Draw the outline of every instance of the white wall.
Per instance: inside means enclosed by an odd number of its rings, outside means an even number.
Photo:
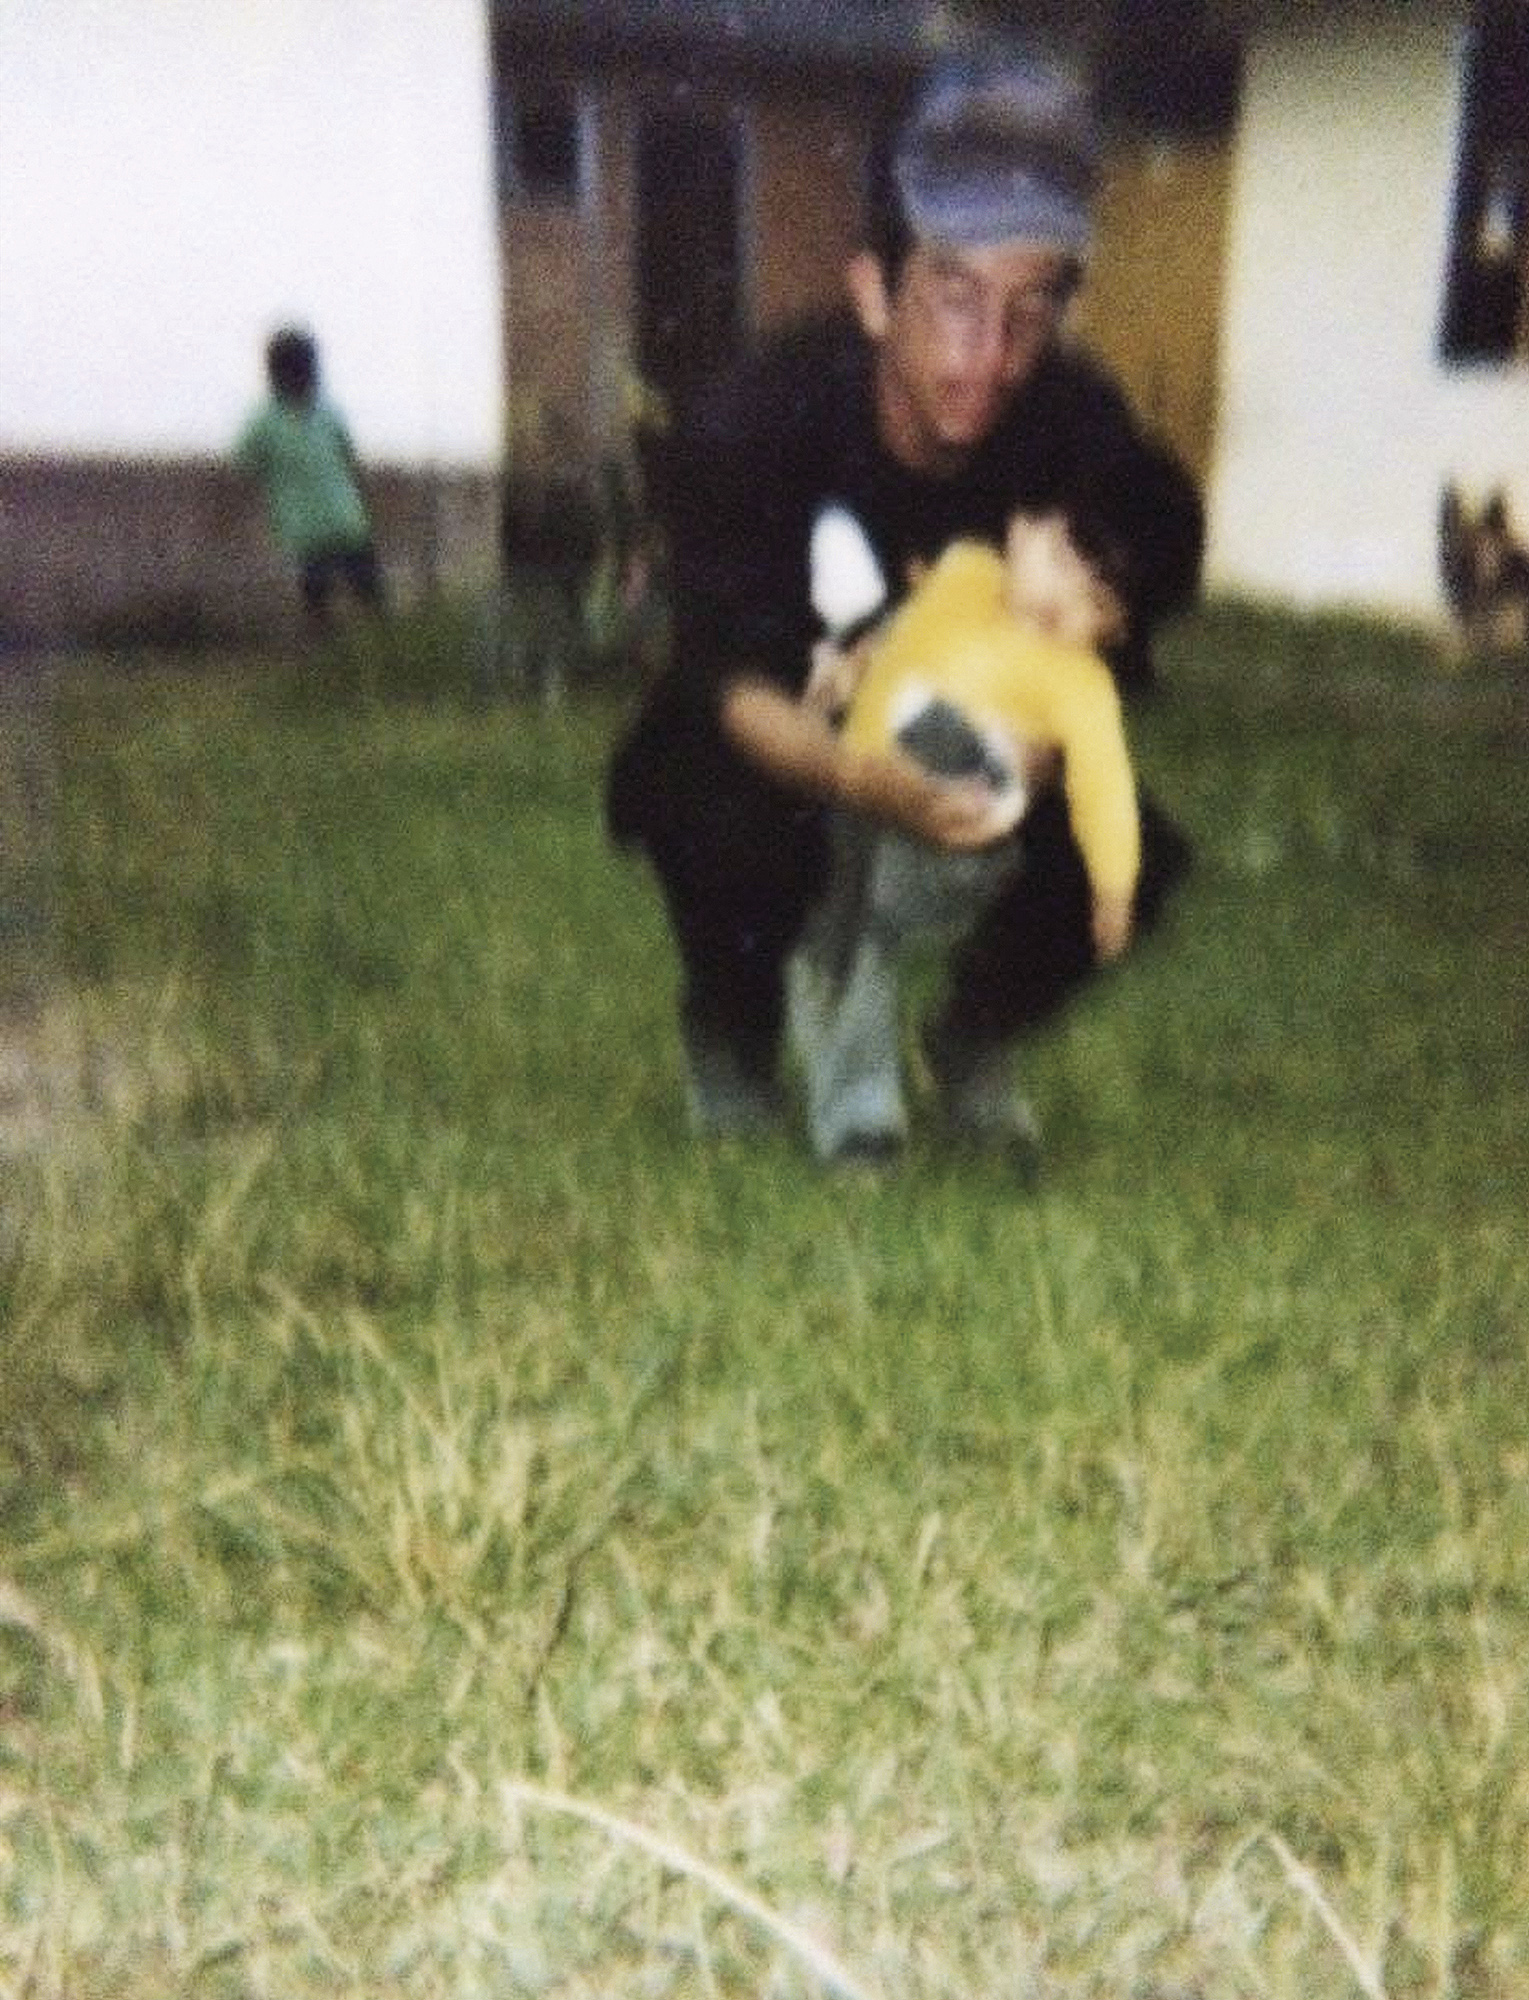
[[[0,28],[0,452],[160,454],[223,450],[262,383],[261,346],[275,323],[296,317],[318,336],[327,384],[346,412],[366,458],[483,467],[498,460],[501,432],[501,315],[490,140],[487,19],[485,0],[3,0]]]
[[[1303,606],[1348,606],[1432,619],[1440,610],[1435,536],[1440,485],[1453,477],[1474,488],[1517,481],[1519,519],[1529,528],[1529,369],[1447,369],[1436,357],[1458,126],[1462,9],[1442,6],[1307,16],[1305,27],[1255,31],[1247,52],[1244,107],[1232,193],[1218,444],[1212,483],[1208,579],[1212,586],[1289,599]]]

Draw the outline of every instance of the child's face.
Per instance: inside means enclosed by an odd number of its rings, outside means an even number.
[[[272,378],[272,391],[278,401],[291,408],[306,408],[313,402],[316,391],[316,384],[312,376],[305,379],[294,375],[279,375]]]
[[[1051,513],[1040,516],[1017,514],[1010,521],[1006,543],[1006,601],[1015,615],[1058,639],[1093,651],[1121,640],[1126,630],[1126,610],[1117,594],[1076,551],[1063,516]]]

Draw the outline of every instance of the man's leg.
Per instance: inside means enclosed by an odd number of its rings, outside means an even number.
[[[784,1012],[784,960],[790,944],[772,933],[772,919],[753,924],[741,902],[724,908],[709,897],[693,899],[689,886],[660,878],[683,969],[679,1020],[690,1120],[697,1133],[719,1136],[763,1128],[778,1121],[782,1107],[777,1071]]]
[[[680,1023],[692,1122],[699,1132],[719,1135],[775,1123],[783,1109],[777,1071],[785,1010],[785,965],[824,874],[824,835],[820,815],[775,798],[763,801],[713,795],[680,804],[681,818],[647,832],[644,839],[662,891],[683,969]]]
[[[1085,866],[1071,836],[1065,801],[1054,792],[1037,801],[1023,828],[1023,865],[954,956],[950,992],[945,1006],[926,1031],[925,1050],[953,1124],[978,1138],[1013,1139],[1022,1151],[1035,1142],[1034,1120],[1009,1089],[1009,1046],[1054,1018],[1096,967],[1091,930],[1092,897]],[[1151,800],[1142,799],[1142,863],[1134,911],[1138,936],[1150,931],[1191,862],[1188,839]]]
[[[960,1061],[960,1052],[987,1049],[1035,1027],[1056,1011],[1093,966],[1090,890],[1082,858],[1072,840],[1064,800],[1050,792],[1035,803],[1023,829],[1023,865],[952,956],[950,995],[931,1035],[932,1049],[949,1053],[945,1068]]]

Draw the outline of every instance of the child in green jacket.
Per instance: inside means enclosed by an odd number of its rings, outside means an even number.
[[[317,347],[311,335],[297,328],[283,328],[273,335],[265,348],[269,393],[248,420],[233,451],[236,463],[261,482],[275,538],[297,563],[302,601],[311,629],[327,630],[335,585],[342,581],[369,612],[380,613],[385,601],[368,512],[360,490],[356,455],[343,416],[320,392]]]

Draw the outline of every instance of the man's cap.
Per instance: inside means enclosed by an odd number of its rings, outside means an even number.
[[[1076,77],[1038,62],[1011,57],[968,57],[943,60],[930,72],[898,134],[892,156],[892,176],[913,235],[966,248],[1010,241],[1033,242],[1080,257],[1087,247],[1098,150],[1097,135],[1086,92]]]

